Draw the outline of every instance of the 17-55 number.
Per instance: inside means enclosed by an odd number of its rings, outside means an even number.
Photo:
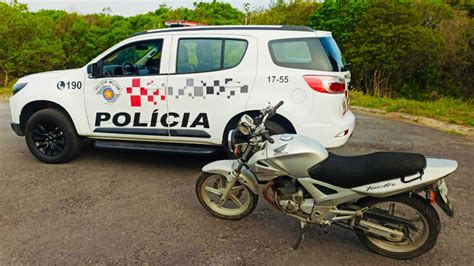
[[[289,81],[289,80],[288,76],[268,76],[267,79],[269,83],[288,83]]]

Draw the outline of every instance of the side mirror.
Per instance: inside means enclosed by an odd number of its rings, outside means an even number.
[[[97,78],[101,76],[102,72],[103,63],[104,62],[100,61],[99,62],[91,64],[90,63],[87,67],[87,71],[89,78]]]
[[[87,71],[89,79],[90,78],[96,78],[97,74],[97,63],[92,63],[94,64],[89,64],[87,67]]]

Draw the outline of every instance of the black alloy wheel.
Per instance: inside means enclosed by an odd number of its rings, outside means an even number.
[[[33,114],[28,120],[25,127],[25,139],[31,153],[39,160],[46,163],[64,163],[69,161],[78,155],[81,149],[81,144],[82,142],[76,131],[75,127],[68,115],[64,112],[58,109],[48,108],[39,111]]]
[[[65,136],[63,131],[59,127],[59,126],[53,123],[49,122],[50,123],[38,123],[33,130],[33,140],[36,147],[41,153],[47,156],[56,156],[60,154],[64,150],[66,142]]]

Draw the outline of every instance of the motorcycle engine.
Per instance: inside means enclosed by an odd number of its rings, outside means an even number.
[[[294,179],[280,179],[275,182],[275,190],[277,194],[277,198],[278,204],[284,211],[288,213],[295,214],[300,210],[300,206],[303,202],[304,198],[304,194],[301,187],[297,187],[296,183]]]

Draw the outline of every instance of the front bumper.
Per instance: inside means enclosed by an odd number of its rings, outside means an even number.
[[[12,123],[11,122],[11,127],[14,132],[19,136],[24,136],[24,130],[21,128],[20,124]]]

